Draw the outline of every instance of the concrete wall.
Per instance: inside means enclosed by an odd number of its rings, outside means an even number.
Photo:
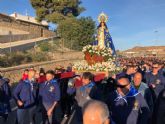
[[[41,40],[35,41],[37,42],[32,42],[21,45],[14,46],[11,48],[11,52],[22,51],[28,50],[32,48],[35,48],[33,47],[39,43],[51,41],[53,39],[54,40],[58,39],[55,37],[53,38],[48,38],[44,39],[44,38]],[[0,54],[4,54],[5,53],[10,52],[10,47],[2,49],[0,47]]]
[[[7,43],[11,41],[11,42],[24,40],[31,39],[37,38],[36,37],[36,36],[29,34],[19,34],[15,35],[0,35],[0,43]]]
[[[8,28],[20,30],[24,31],[29,32],[30,37],[29,35],[29,37],[35,38],[42,37],[49,37],[57,35],[53,32],[48,30],[48,27],[40,25],[35,24],[30,22],[20,21],[22,20],[16,20],[15,18],[0,14],[0,26],[2,26]],[[0,40],[0,44],[2,42],[4,42]]]

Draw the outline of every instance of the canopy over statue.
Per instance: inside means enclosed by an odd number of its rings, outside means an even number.
[[[94,45],[98,45],[98,47],[102,48],[106,47],[107,48],[111,48],[112,50],[112,55],[116,55],[115,48],[113,43],[112,38],[110,34],[107,26],[106,23],[108,20],[108,16],[102,12],[99,16],[98,18],[99,24],[98,28],[97,26],[97,31],[96,42],[95,40]]]

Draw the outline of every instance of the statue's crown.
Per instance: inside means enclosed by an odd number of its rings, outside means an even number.
[[[98,20],[100,23],[102,22],[105,22],[105,24],[108,20],[108,16],[104,13],[103,12],[99,15]]]

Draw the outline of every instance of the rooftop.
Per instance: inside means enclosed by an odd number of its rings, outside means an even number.
[[[36,18],[31,16],[25,15],[27,16],[19,14],[15,12],[16,13],[14,13],[9,16],[16,18],[14,19],[19,20],[33,23],[41,25],[48,26],[48,22],[47,21],[43,21],[39,22],[35,19]]]

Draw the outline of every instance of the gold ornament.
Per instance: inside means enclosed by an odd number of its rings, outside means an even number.
[[[134,102],[134,105],[133,110],[138,110],[138,108],[139,104],[137,100]]]
[[[99,15],[98,20],[100,23],[102,22],[105,22],[105,24],[108,20],[108,16],[104,13],[103,12]]]

